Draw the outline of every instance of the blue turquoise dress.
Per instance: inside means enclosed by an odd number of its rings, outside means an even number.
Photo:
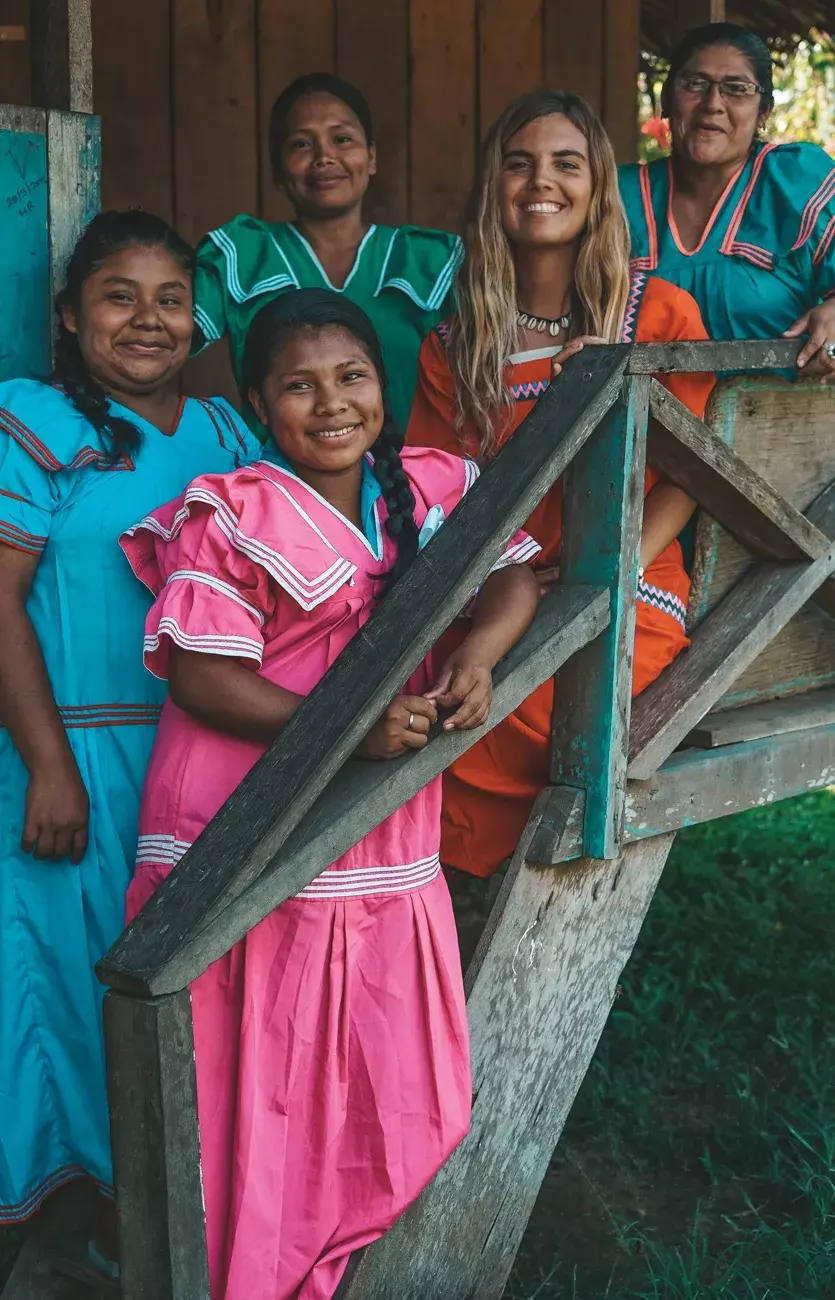
[[[165,689],[142,665],[143,629],[152,597],[136,580],[116,541],[123,530],[178,493],[199,473],[229,471],[255,457],[261,449],[226,402],[184,400],[175,432],[170,437],[118,405],[113,409],[139,426],[143,440],[134,462],[111,467],[97,432],[59,389],[26,379],[0,383],[0,542],[40,558],[28,604],[69,741],[90,798],[90,842],[81,864],[40,862],[20,850],[27,773],[8,733],[0,732],[0,1226],[27,1218],[53,1188],[87,1173],[105,1189],[112,1181],[101,1021],[102,990],[92,968],[123,929],[125,895],[134,865],[140,793]]]
[[[720,200],[698,247],[690,252],[682,247],[671,210],[672,168],[668,158],[648,164],[631,164],[620,167],[620,186],[630,226],[633,270],[655,274],[688,291],[698,304],[707,331],[715,340],[777,338],[806,312],[835,293],[835,162],[820,147],[807,143],[778,144],[757,142],[743,167],[731,181]]]

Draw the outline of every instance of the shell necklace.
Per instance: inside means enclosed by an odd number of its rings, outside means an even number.
[[[537,316],[522,310],[517,310],[517,322],[520,327],[543,333],[547,331],[551,336],[555,337],[563,330],[568,331],[572,318],[571,311],[557,318],[549,318]]]

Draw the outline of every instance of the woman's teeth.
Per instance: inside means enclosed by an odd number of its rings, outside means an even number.
[[[344,436],[354,431],[358,427],[355,425],[345,426],[339,429],[331,430],[313,431],[311,436],[318,438],[329,439]]]

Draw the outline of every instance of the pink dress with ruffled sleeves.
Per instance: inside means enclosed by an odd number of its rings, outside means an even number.
[[[447,888],[439,867],[441,781],[434,781],[295,897],[273,912],[191,986],[212,1300],[324,1300],[334,1294],[351,1253],[383,1234],[433,1176],[468,1130],[471,1100],[467,1029],[457,939]],[[272,681],[303,695],[311,690],[369,616],[379,579],[395,562],[381,498],[376,504],[377,547],[291,472],[262,461],[228,475],[205,475],[122,537],[122,546],[135,572],[157,596],[146,625],[145,660],[152,672],[164,678],[169,645],[239,658]],[[166,700],[145,784],[136,873],[128,894],[128,917],[138,911],[258,759],[265,747],[219,734]],[[415,492],[417,526],[448,516],[478,472],[472,462],[432,449],[406,449],[402,460]],[[519,533],[505,552],[504,563],[531,560],[539,547]],[[428,660],[414,674],[407,689],[420,693],[431,683]]]

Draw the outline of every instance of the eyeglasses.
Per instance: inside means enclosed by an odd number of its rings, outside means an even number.
[[[676,88],[686,93],[707,98],[714,86],[718,88],[723,99],[746,99],[767,93],[766,88],[759,83],[737,78],[725,78],[721,80],[715,80],[702,74],[692,73],[681,73],[675,79]]]

